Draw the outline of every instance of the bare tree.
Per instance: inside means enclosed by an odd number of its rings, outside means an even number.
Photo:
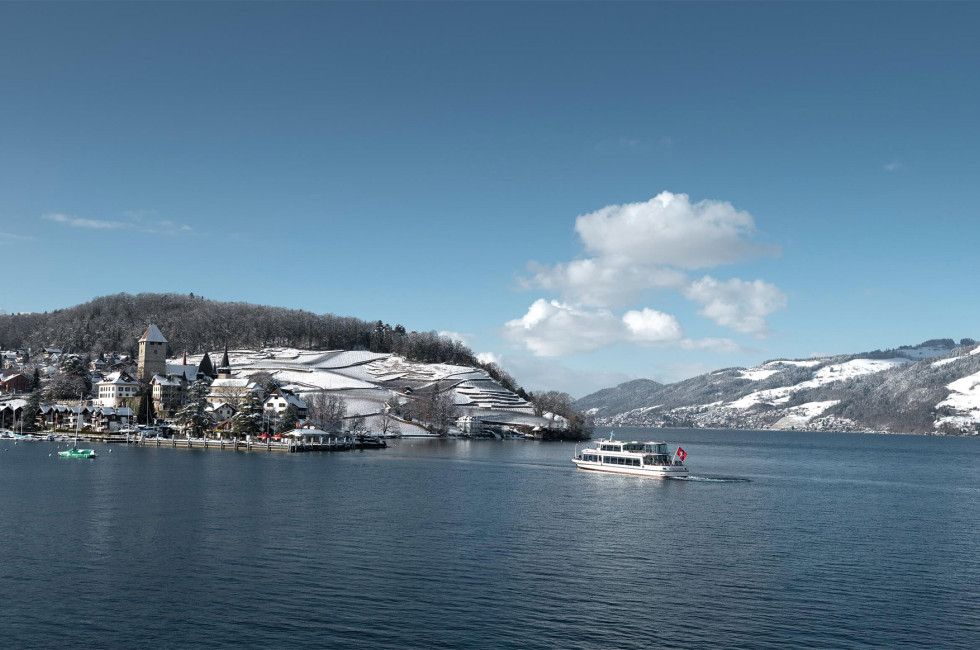
[[[381,435],[386,437],[391,436],[397,437],[401,434],[399,422],[396,417],[390,400],[384,403],[378,417],[380,430]],[[397,398],[393,398],[396,404],[397,404]]]
[[[327,431],[341,431],[343,427],[343,422],[347,409],[346,399],[339,395],[320,392],[305,395],[308,408],[308,418],[318,423],[320,427]]]

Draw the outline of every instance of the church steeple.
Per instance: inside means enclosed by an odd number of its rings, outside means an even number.
[[[231,378],[231,370],[227,344],[226,342],[222,359],[218,369],[218,378]]]

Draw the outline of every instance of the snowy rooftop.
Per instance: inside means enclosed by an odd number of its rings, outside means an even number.
[[[166,343],[167,341],[159,329],[155,324],[150,324],[143,334],[139,341],[142,341],[158,343]]]

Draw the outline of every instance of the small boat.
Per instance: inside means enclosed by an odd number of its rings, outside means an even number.
[[[65,458],[96,458],[97,455],[93,449],[78,449],[77,447],[78,435],[82,416],[81,399],[80,402],[79,412],[76,421],[76,429],[72,447],[64,451],[59,451],[57,456]]]
[[[666,442],[653,442],[619,441],[614,440],[614,434],[610,434],[610,439],[597,441],[594,446],[576,453],[572,460],[580,469],[634,475],[656,477],[686,477],[690,473],[683,463],[687,453],[679,446],[676,452],[670,455]]]
[[[98,456],[93,449],[81,449],[74,447],[70,448],[70,449],[58,452],[58,456],[65,458],[95,458]]]

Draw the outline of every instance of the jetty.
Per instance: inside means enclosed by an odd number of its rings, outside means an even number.
[[[261,451],[294,453],[307,452],[331,452],[387,448],[387,443],[383,438],[368,436],[344,437],[328,435],[284,436],[280,439],[273,438],[241,440],[242,439],[176,437],[168,438],[153,436],[127,435],[124,443],[140,446],[148,446],[193,449],[211,449],[241,451]]]

